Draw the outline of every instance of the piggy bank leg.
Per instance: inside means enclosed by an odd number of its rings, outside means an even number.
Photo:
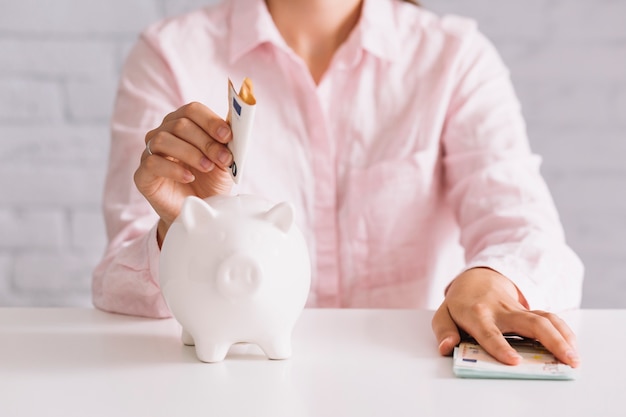
[[[191,334],[183,328],[182,330],[181,339],[184,345],[189,346],[193,346],[195,343],[193,338]]]
[[[276,360],[286,359],[290,357],[292,353],[291,346],[291,339],[290,334],[287,334],[262,341],[258,344],[265,353],[269,359]]]
[[[227,343],[217,343],[210,341],[196,338],[195,343],[196,354],[199,360],[210,363],[222,361],[226,356],[231,345]]]

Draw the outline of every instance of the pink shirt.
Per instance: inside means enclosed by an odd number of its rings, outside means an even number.
[[[286,200],[295,205],[298,224],[307,238],[313,265],[312,286],[308,305],[324,307],[370,307],[435,308],[442,300],[445,286],[462,270],[477,266],[491,267],[513,280],[534,308],[557,310],[580,305],[583,269],[580,260],[566,245],[557,212],[539,171],[540,159],[531,153],[519,105],[508,72],[492,45],[478,32],[473,21],[456,17],[440,18],[423,9],[395,0],[365,0],[359,24],[338,51],[318,86],[313,81],[305,64],[283,41],[262,0],[234,0],[153,25],[142,34],[124,67],[112,122],[110,162],[104,198],[104,213],[110,241],[105,256],[93,274],[93,304],[104,310],[161,318],[170,314],[158,287],[157,215],[136,189],[132,178],[144,150],[144,134],[159,125],[165,115],[190,101],[200,101],[225,118],[227,111],[227,78],[238,85],[246,75],[254,81],[258,107],[243,181],[232,193],[253,193],[276,202]]]

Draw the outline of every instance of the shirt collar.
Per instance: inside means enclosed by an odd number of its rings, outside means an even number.
[[[231,64],[247,53],[264,43],[272,43],[282,48],[289,49],[275,25],[264,0],[231,0],[230,26],[231,30],[230,43],[230,60]],[[382,59],[391,61],[395,60],[399,52],[399,35],[397,31],[394,0],[364,0],[360,20],[355,29],[361,48]]]
[[[231,0],[231,10],[229,18],[230,22],[230,63],[232,64],[244,55],[259,46],[265,43],[272,43],[286,48],[287,46],[275,25],[264,0]]]
[[[362,8],[360,22],[355,29],[359,31],[360,38],[363,49],[384,60],[392,61],[396,59],[400,51],[399,44],[399,34],[395,14],[397,10],[394,0],[364,0]]]

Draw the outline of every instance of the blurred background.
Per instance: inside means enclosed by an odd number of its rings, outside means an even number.
[[[108,126],[120,68],[139,31],[154,21],[217,1],[185,0],[54,0],[0,0],[0,306],[90,306],[90,273],[104,251],[105,239],[100,209],[109,140]],[[563,219],[568,240],[587,266],[583,306],[589,308],[626,308],[626,0],[422,0],[423,5],[436,12],[458,14],[475,18],[483,32],[495,43],[509,67],[524,110],[532,146],[544,159],[543,170]]]

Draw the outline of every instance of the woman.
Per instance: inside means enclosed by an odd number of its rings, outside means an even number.
[[[104,310],[155,317],[170,315],[157,286],[159,246],[180,209],[184,197],[245,192],[295,204],[298,226],[306,233],[315,272],[308,306],[425,308],[439,305],[432,321],[441,354],[450,354],[463,329],[476,338],[483,347],[503,363],[516,364],[521,359],[502,337],[504,331],[537,338],[562,361],[576,367],[579,363],[573,332],[552,311],[579,306],[583,265],[566,245],[556,210],[539,172],[538,158],[531,154],[520,110],[506,69],[493,48],[470,21],[455,17],[440,18],[414,4],[395,0],[229,0],[217,6],[158,23],[145,31],[131,52],[123,72],[112,124],[113,134],[104,208],[110,242],[105,257],[93,275],[94,304]],[[258,106],[243,184],[234,188],[227,170],[233,158],[226,146],[233,136],[225,120],[228,77],[239,83],[247,75],[254,81]]]

